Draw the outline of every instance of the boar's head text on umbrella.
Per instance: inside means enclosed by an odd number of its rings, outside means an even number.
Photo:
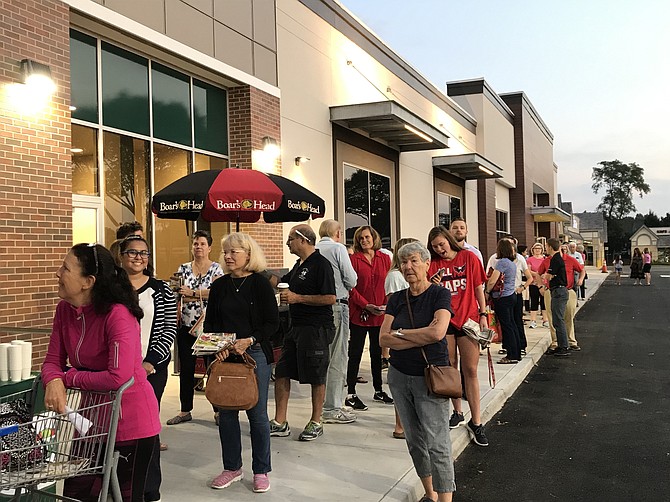
[[[325,204],[322,198],[291,180],[281,176],[248,169],[226,169],[220,170],[199,171],[180,178],[155,194],[152,200],[152,209],[158,218],[196,220],[200,217],[206,221],[223,221],[236,222],[238,230],[240,222],[257,222],[263,214],[265,221],[271,223],[277,222],[304,221],[311,217],[316,219],[325,215]]]

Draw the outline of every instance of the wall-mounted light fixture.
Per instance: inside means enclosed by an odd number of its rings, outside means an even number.
[[[280,148],[278,143],[276,139],[271,137],[267,136],[262,139],[263,150],[266,155],[270,157],[275,158],[279,157],[280,153]]]
[[[48,65],[36,62],[28,59],[25,59],[20,62],[23,82],[31,91],[42,96],[47,95],[52,95],[56,90],[56,85],[52,78],[50,68]]]
[[[300,166],[310,161],[310,158],[303,156],[299,156],[294,158],[296,167],[297,166]]]

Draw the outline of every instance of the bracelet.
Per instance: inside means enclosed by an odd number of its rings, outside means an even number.
[[[480,312],[479,315],[481,317],[489,315],[485,312]]]

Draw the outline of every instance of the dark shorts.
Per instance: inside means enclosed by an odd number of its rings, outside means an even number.
[[[456,338],[460,337],[467,336],[463,331],[457,328],[453,325],[450,323],[447,330],[447,335],[452,335],[456,337]]]
[[[288,378],[299,381],[300,383],[318,385],[326,383],[327,372],[329,363],[329,345],[334,338],[335,332],[334,327],[293,326],[286,334],[280,357],[275,369],[275,378]]]
[[[651,268],[651,264],[644,264],[643,266],[642,273],[650,273]]]

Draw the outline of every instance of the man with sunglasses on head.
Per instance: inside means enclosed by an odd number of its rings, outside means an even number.
[[[298,438],[302,441],[310,441],[316,439],[323,434],[323,426],[321,422],[329,361],[329,346],[335,335],[335,330],[332,307],[337,301],[334,275],[330,262],[315,248],[316,236],[310,226],[303,224],[293,227],[290,231],[286,243],[291,253],[299,257],[291,271],[281,278],[281,282],[288,283],[289,289],[281,291],[281,303],[288,304],[291,321],[291,328],[285,337],[281,355],[275,369],[275,399],[276,405],[275,418],[270,421],[271,436],[284,437],[290,435],[290,429],[287,419],[287,411],[290,392],[291,379],[311,385],[312,401],[312,417]]]

